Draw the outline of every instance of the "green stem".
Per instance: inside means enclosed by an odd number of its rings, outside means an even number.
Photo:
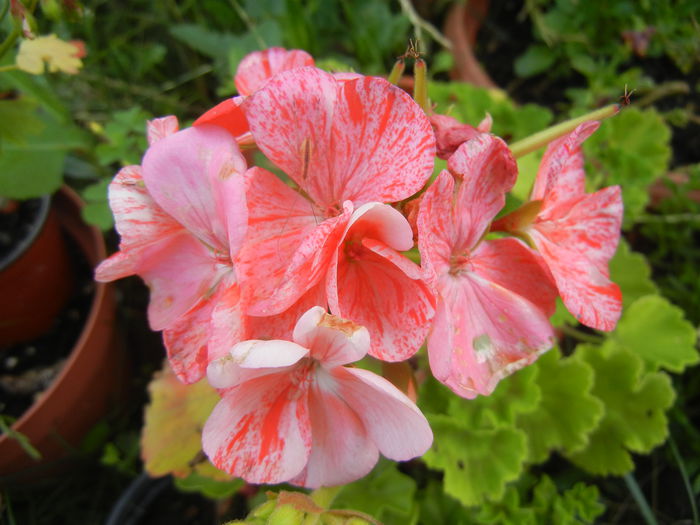
[[[565,121],[511,144],[510,148],[515,158],[521,157],[545,146],[554,140],[572,131],[579,125],[587,121],[600,120],[613,116],[619,112],[620,108],[619,104],[612,104],[599,109],[576,118]]]
[[[686,471],[684,463],[672,436],[669,436],[669,445],[679,468],[686,490],[688,494],[693,516],[693,525],[698,525],[700,524],[697,507],[695,501],[695,497]]]
[[[9,65],[1,66],[0,67],[0,72],[12,71],[15,70],[19,69],[16,64],[7,64]]]
[[[624,480],[642,515],[647,525],[658,525],[658,524],[649,505],[636,480],[631,473],[629,473],[624,475]]]
[[[21,34],[21,29],[20,25],[15,22],[13,29],[6,38],[0,45],[0,60],[4,56],[7,51],[12,47]]]
[[[604,341],[604,337],[594,334],[590,334],[568,325],[564,324],[560,326],[555,327],[566,335],[570,336],[584,342],[587,342],[596,344],[600,344]]]

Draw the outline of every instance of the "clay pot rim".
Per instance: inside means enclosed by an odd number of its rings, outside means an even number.
[[[70,352],[60,372],[54,379],[49,387],[41,393],[28,409],[11,425],[11,429],[21,433],[23,428],[35,415],[40,410],[44,399],[50,397],[63,383],[78,359],[81,353],[85,351],[87,341],[100,315],[101,310],[107,298],[108,284],[95,282],[95,288],[87,319],[76,342]],[[78,242],[76,243],[81,253],[87,260],[89,265],[93,266],[106,257],[106,250],[101,233],[96,227],[85,224],[85,229],[89,232],[90,244],[95,251],[94,255],[86,252],[85,248]],[[56,200],[64,199],[67,207],[72,208],[79,216],[83,204],[76,192],[67,186],[63,186],[55,193]],[[69,225],[63,224],[68,235],[75,239],[74,231]],[[0,443],[11,438],[6,434],[1,434]]]
[[[5,257],[0,258],[0,272],[8,268],[23,255],[39,236],[43,229],[48,217],[52,202],[51,195],[47,194],[31,199],[25,199],[24,202],[29,201],[36,200],[40,202],[40,206],[38,214],[35,219],[34,223],[32,224],[30,233],[26,236],[18,243],[14,247]]]

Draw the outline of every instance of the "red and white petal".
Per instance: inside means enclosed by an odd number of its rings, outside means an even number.
[[[459,252],[469,250],[474,247],[505,203],[505,193],[512,188],[517,177],[517,164],[504,141],[492,135],[481,134],[461,145],[448,161],[448,169],[457,179],[457,188],[454,200],[456,228],[455,250]]]
[[[429,286],[423,281],[424,271],[400,254],[378,241],[371,239],[364,239],[353,247],[350,257],[342,247],[336,263],[330,266],[326,282],[327,295],[331,312],[343,318],[350,319],[368,329],[371,343],[369,354],[385,361],[401,361],[409,358],[419,349],[428,333],[435,306],[435,298]]]
[[[234,345],[227,354],[211,361],[207,368],[207,379],[212,386],[218,389],[224,389],[233,387],[257,377],[280,372],[282,368],[290,367],[309,355],[309,350],[291,341],[277,340],[264,341],[260,340],[247,340]]]
[[[599,127],[600,123],[596,121],[589,121],[580,125],[572,132],[550,143],[541,162],[531,196],[531,200],[545,200],[555,202],[559,202],[576,197],[585,193],[585,182],[584,161],[580,146]]]
[[[165,116],[167,117],[157,118],[147,122],[147,136],[149,144],[150,145],[178,131],[179,125],[177,117],[173,116]]]
[[[368,434],[381,453],[388,458],[397,461],[405,461],[424,454],[431,446],[433,438],[432,432],[426,418],[412,401],[387,380],[367,370],[356,368],[338,367],[332,371],[332,376],[337,382],[336,392],[356,413],[362,421]]]
[[[390,205],[377,202],[365,203],[355,210],[347,226],[346,239],[354,239],[371,238],[377,240],[398,251],[407,251],[413,247],[413,233],[410,225],[405,217],[397,210]]]
[[[168,213],[203,242],[224,255],[236,254],[245,234],[247,215],[243,175],[246,170],[246,164],[232,135],[217,126],[200,126],[180,131],[159,141],[149,148],[143,159],[142,174],[147,187],[154,200]]]
[[[454,118],[446,115],[432,114],[429,118],[435,133],[437,150],[436,155],[442,159],[448,159],[456,150],[461,144],[473,138],[479,134],[480,130],[468,124],[463,124]]]
[[[518,239],[511,237],[482,242],[472,254],[470,261],[472,269],[476,274],[487,280],[495,283],[519,295],[539,307],[548,318],[554,314],[558,292],[550,272],[540,254],[531,249]]]
[[[241,106],[244,99],[243,97],[234,97],[225,100],[207,111],[193,122],[193,127],[209,124],[221,127],[230,133],[236,140],[240,144],[249,142],[243,139],[250,132],[248,121]]]
[[[366,355],[370,346],[369,334],[366,328],[348,320],[327,313],[325,308],[315,306],[302,315],[295,327],[293,337],[294,341],[310,350],[312,358],[321,363],[323,367],[328,369],[337,366],[358,361]]]
[[[274,47],[261,51],[255,51],[245,56],[238,66],[234,81],[239,94],[245,96],[250,95],[259,89],[273,76],[283,71],[305,66],[314,66],[314,60],[308,53],[302,50],[288,50],[278,47]]]
[[[417,222],[418,236],[418,243],[422,265],[436,275],[440,275],[449,271],[450,261],[454,248],[458,241],[455,220],[453,203],[454,180],[448,171],[443,170],[423,195],[420,202]]]
[[[450,313],[440,319],[442,326],[432,332],[428,340],[428,351],[434,375],[461,397],[473,398],[476,394],[489,395],[502,378],[531,363],[542,353],[554,345],[554,333],[547,317],[538,307],[513,292],[471,273],[456,277],[448,275],[442,278],[439,287],[440,295]]]
[[[425,184],[433,168],[434,137],[426,116],[407,94],[383,80],[375,77],[338,81],[331,75],[315,68],[300,68],[277,75],[246,101],[246,112],[257,144],[267,157],[292,178],[320,207],[337,207],[346,200],[352,200],[355,205],[373,201],[390,202],[401,200],[415,193]]]
[[[212,301],[202,300],[163,331],[163,339],[166,347],[168,360],[174,372],[180,381],[189,384],[197,382],[205,376],[207,366],[209,362],[207,345],[209,340],[211,314],[213,307]]]
[[[309,457],[311,446],[311,431],[307,404],[308,386],[302,381],[297,383],[287,372],[256,378],[227,391],[212,412],[203,429],[202,440],[203,450],[216,467],[236,477],[242,478],[248,482],[272,484],[287,481],[295,477],[304,469]]]
[[[230,271],[218,282],[216,294],[211,299],[214,303],[210,326],[210,336],[208,346],[208,359],[211,361],[227,354],[235,344],[249,338],[248,318],[246,314],[247,304],[242,295],[240,287],[236,280],[235,271]]]
[[[184,230],[177,236],[172,237],[169,242],[160,248],[157,254],[153,254],[148,261],[148,266],[139,274],[149,286],[151,294],[148,309],[149,324],[153,330],[161,330],[168,327],[178,317],[195,305],[201,298],[210,296],[220,279],[231,268],[216,262],[211,256],[208,249]]]
[[[335,380],[324,371],[319,371],[316,383],[309,390],[309,411],[312,433],[311,453],[306,468],[291,483],[311,488],[342,485],[357,480],[370,472],[378,460],[379,453],[377,447],[370,438],[357,411],[349,406],[335,391]]]

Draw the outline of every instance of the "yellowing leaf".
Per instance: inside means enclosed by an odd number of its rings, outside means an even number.
[[[164,369],[156,373],[149,386],[151,402],[146,408],[144,425],[141,438],[141,450],[145,470],[153,476],[171,474],[177,477],[185,477],[194,472],[219,480],[231,479],[228,475],[210,466],[206,458],[201,457],[201,431],[206,420],[219,399],[217,392],[205,381],[189,385],[181,383],[166,364]]]
[[[82,52],[75,44],[64,41],[52,34],[22,41],[16,59],[16,64],[19,69],[32,74],[43,74],[46,65],[50,72],[62,72],[70,74],[77,74],[82,65],[82,60],[77,56]]]

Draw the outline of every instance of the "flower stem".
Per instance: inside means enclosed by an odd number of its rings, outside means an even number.
[[[590,334],[566,324],[561,325],[557,327],[562,333],[569,336],[579,340],[580,341],[597,344],[601,344],[604,340],[604,337],[594,334]]]
[[[0,72],[4,72],[11,71],[19,69],[16,64],[7,64],[9,65],[0,66]]]
[[[572,131],[579,125],[585,122],[595,120],[601,120],[616,115],[620,110],[620,104],[612,104],[599,109],[576,118],[565,121],[518,141],[510,145],[511,151],[515,158],[519,158],[540,148],[547,145],[554,140]]]

